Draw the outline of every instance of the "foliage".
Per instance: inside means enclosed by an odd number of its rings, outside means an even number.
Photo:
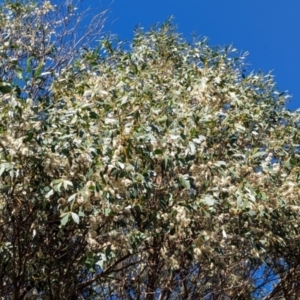
[[[298,299],[300,274],[298,218],[299,214],[299,115],[285,109],[286,96],[277,92],[271,74],[243,74],[244,56],[239,57],[232,47],[211,49],[205,41],[194,41],[190,46],[178,35],[169,21],[147,32],[138,29],[129,50],[110,39],[101,40],[99,49],[84,52],[71,66],[62,70],[49,86],[47,106],[43,101],[32,101],[18,93],[18,84],[15,80],[16,89],[2,90],[1,114],[0,169],[1,196],[0,201],[0,260],[0,293],[4,299],[257,299]],[[267,287],[271,282],[275,285],[272,292]]]
[[[88,11],[82,12],[77,12],[77,7],[70,4],[52,5],[49,1],[19,0],[15,1],[11,0],[1,4],[0,15],[0,74],[1,78],[0,91],[5,93],[14,89],[19,96],[47,102],[47,97],[50,91],[50,87],[52,80],[58,76],[61,70],[67,67],[75,58],[83,48],[88,47],[93,43],[94,39],[99,38],[99,34],[103,26],[104,16],[104,12],[97,14],[90,22],[89,26],[82,28],[82,23],[88,16]],[[77,33],[81,33],[80,37]]]

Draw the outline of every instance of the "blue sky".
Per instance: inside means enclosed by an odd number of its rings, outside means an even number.
[[[83,6],[89,5],[98,10],[109,9],[105,26],[105,30],[118,35],[122,39],[130,40],[133,35],[133,30],[138,24],[146,29],[158,22],[164,22],[170,15],[174,16],[174,23],[178,25],[178,31],[188,40],[193,32],[200,37],[208,37],[210,46],[233,44],[240,52],[250,52],[247,60],[249,64],[247,71],[256,71],[260,70],[267,74],[271,70],[280,91],[288,91],[291,96],[288,108],[295,109],[300,107],[300,58],[300,0],[294,0],[185,0],[83,0]]]

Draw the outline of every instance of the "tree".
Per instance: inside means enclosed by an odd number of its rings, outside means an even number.
[[[100,42],[99,48],[83,51],[69,66],[62,69],[47,88],[47,105],[42,101],[29,101],[18,92],[18,81],[14,82],[16,89],[2,89],[0,163],[1,203],[0,217],[1,235],[0,294],[5,299],[262,299],[298,299],[300,274],[298,233],[299,201],[299,114],[285,109],[287,95],[277,92],[271,74],[243,74],[244,56],[239,57],[232,47],[210,48],[205,41],[195,41],[190,45],[179,36],[171,23],[166,23],[147,32],[137,29],[130,49],[108,38]]]
[[[87,27],[83,27],[83,23],[89,16],[89,9],[85,11],[77,12],[77,7],[67,2],[65,4],[53,5],[47,0],[38,1],[30,0],[7,0],[1,4],[0,19],[1,24],[0,37],[1,65],[0,69],[1,83],[0,87],[2,92],[7,92],[12,89],[16,89],[17,94],[25,98],[29,98],[34,101],[39,100],[47,102],[50,86],[53,79],[58,77],[61,71],[69,66],[72,61],[78,56],[80,51],[91,46],[95,40],[100,38],[100,33],[103,26],[105,11],[99,13],[94,16]]]

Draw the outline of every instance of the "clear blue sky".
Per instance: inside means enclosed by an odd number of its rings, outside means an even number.
[[[288,91],[292,96],[288,108],[295,109],[300,107],[300,27],[300,0],[171,0],[83,0],[83,6],[89,5],[99,9],[109,9],[105,26],[105,30],[119,35],[120,38],[130,40],[133,35],[133,30],[136,25],[140,25],[146,29],[158,22],[164,22],[170,15],[174,16],[174,23],[178,25],[178,30],[185,38],[189,38],[194,31],[199,37],[208,37],[210,46],[232,44],[242,52],[249,51],[248,61],[249,65],[247,71],[260,70],[265,73],[272,71],[280,91]]]

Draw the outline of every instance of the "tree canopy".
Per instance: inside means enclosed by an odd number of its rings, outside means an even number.
[[[298,219],[300,214],[299,197],[299,113],[286,110],[286,95],[277,91],[272,74],[245,74],[244,56],[231,46],[215,48],[209,46],[206,40],[184,41],[170,21],[146,31],[138,28],[129,47],[110,37],[100,40],[97,48],[73,48],[72,57],[48,70],[50,62],[60,57],[52,37],[40,41],[45,49],[34,40],[30,45],[20,40],[31,27],[12,26],[11,20],[26,20],[42,7],[46,9],[45,16],[56,8],[46,1],[39,4],[24,2],[6,2],[1,7],[0,20],[2,24],[0,38],[5,42],[0,45],[1,102],[0,119],[0,294],[3,299],[239,299],[299,299],[300,268]],[[33,36],[41,39],[47,22],[37,28]],[[19,63],[10,53],[18,53],[27,64]],[[44,51],[43,55],[35,56],[35,47]],[[61,53],[67,53],[63,43]]]

